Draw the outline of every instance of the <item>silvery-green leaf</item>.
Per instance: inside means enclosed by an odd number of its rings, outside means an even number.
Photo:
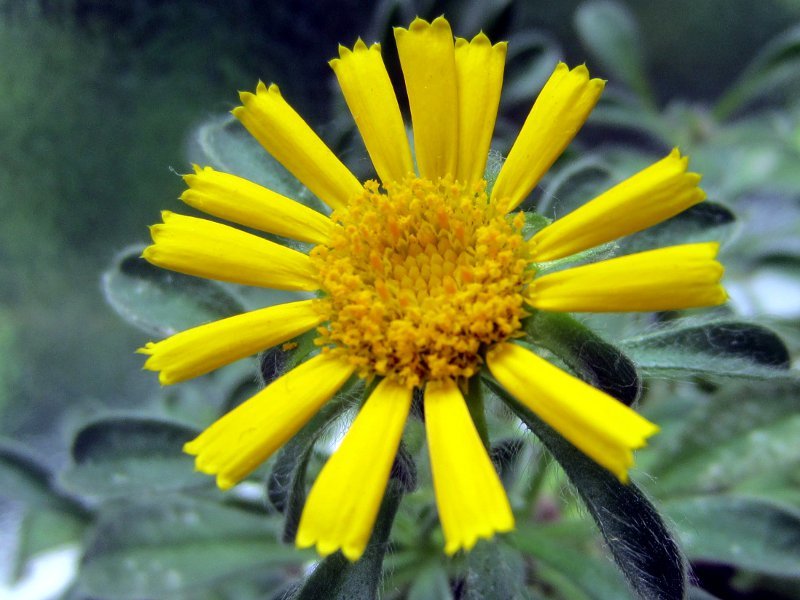
[[[759,51],[731,88],[720,99],[714,111],[717,118],[724,119],[756,100],[762,98],[774,99],[795,91],[800,79],[800,60],[797,53],[800,48],[800,26],[796,25],[776,37]]]
[[[244,308],[239,300],[234,297],[221,285],[213,281],[181,274],[156,267],[141,258],[142,247],[136,246],[122,251],[115,259],[110,269],[105,272],[102,278],[102,289],[108,303],[125,320],[153,336],[164,337],[194,326],[243,312]]]
[[[603,557],[593,556],[592,539],[589,531],[584,532],[583,528],[573,531],[568,523],[538,524],[527,522],[518,522],[516,532],[511,535],[511,541],[516,548],[535,559],[536,579],[556,585],[569,598],[584,600],[621,600],[629,597],[630,593],[627,585],[619,570]]]
[[[719,493],[741,485],[749,479],[763,477],[765,465],[770,465],[769,472],[778,478],[780,470],[800,466],[800,445],[796,441],[800,435],[800,413],[797,402],[800,382],[767,382],[728,384],[717,388],[714,394],[708,397],[698,396],[689,404],[682,401],[680,390],[673,392],[674,402],[685,408],[673,417],[677,424],[653,439],[653,449],[646,470],[656,478],[659,495],[669,497],[677,495]],[[770,485],[788,485],[777,480]],[[765,483],[760,489],[767,490]]]
[[[558,219],[584,204],[609,188],[614,184],[614,174],[608,164],[593,156],[588,156],[574,161],[566,165],[549,178],[537,207],[537,212],[551,219]]]
[[[687,319],[668,322],[660,329],[637,337],[621,340],[620,346],[631,358],[644,375],[682,377],[701,374],[705,375],[755,379],[768,378],[779,375],[789,367],[789,355],[785,344],[775,333],[760,325],[732,320],[701,321]]]
[[[523,556],[517,550],[495,540],[490,541],[479,541],[466,557],[467,567],[465,586],[464,600],[482,600],[488,598],[502,598],[510,600],[525,600],[529,597],[525,585],[525,562]]]
[[[92,596],[111,600],[177,597],[190,591],[201,592],[228,580],[240,578],[247,573],[265,574],[270,569],[289,582],[288,568],[296,569],[312,555],[277,543],[279,523],[265,516],[199,498],[161,495],[156,501],[111,506],[101,513],[87,542],[79,573],[79,583]]]
[[[420,570],[410,585],[407,600],[452,600],[453,598],[448,577],[446,572],[441,566],[434,564]]]
[[[42,552],[71,543],[76,544],[81,542],[88,523],[87,515],[83,512],[46,509],[34,510],[27,511],[20,527],[17,554],[18,563],[22,566],[31,558]]]
[[[0,495],[5,499],[16,501],[26,506],[38,509],[50,509],[69,510],[74,505],[71,501],[55,490],[52,485],[52,476],[48,468],[26,447],[12,440],[6,439],[0,439]]]
[[[188,150],[189,161],[197,164],[212,166],[213,168],[245,178],[291,198],[319,208],[320,204],[306,188],[265,150],[244,128],[231,114],[211,119],[197,128],[193,133]]]
[[[93,497],[127,497],[193,487],[212,486],[213,479],[195,471],[192,458],[182,451],[183,444],[196,436],[198,431],[183,424],[150,417],[132,416],[116,416],[99,419],[84,426],[76,435],[72,444],[72,465],[61,473],[60,480],[63,486],[77,494]]]
[[[670,128],[670,124],[662,113],[657,113],[646,109],[640,97],[627,90],[609,86],[604,91],[598,103],[589,116],[587,123],[593,126],[599,126],[613,130],[619,136],[620,130],[639,136],[643,135],[654,142],[665,147],[675,144],[675,132]]]
[[[563,53],[555,40],[544,32],[530,30],[517,31],[509,37],[508,51],[501,100],[501,112],[517,105],[530,107],[534,101],[536,92],[541,89],[553,71],[558,61],[562,59]]]
[[[714,495],[672,500],[664,503],[663,508],[678,529],[679,536],[690,558],[734,565],[749,570],[785,577],[800,577],[800,512],[760,499],[727,495]]]
[[[643,53],[640,33],[634,17],[624,4],[610,0],[590,0],[580,5],[574,16],[576,30],[584,46],[614,79],[624,83],[637,92],[645,102],[652,104],[653,100],[652,93],[645,73]]]

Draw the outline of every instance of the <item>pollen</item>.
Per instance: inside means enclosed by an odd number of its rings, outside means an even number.
[[[316,246],[309,255],[319,274],[323,295],[315,305],[328,322],[318,329],[317,343],[326,351],[346,356],[362,377],[383,376],[410,387],[437,380],[472,377],[480,367],[485,348],[519,334],[524,311],[523,291],[533,275],[529,247],[522,238],[523,214],[506,215],[489,202],[484,180],[469,187],[446,177],[435,181],[410,176],[402,181],[386,183],[382,188],[375,180],[366,183],[361,194],[331,215],[337,225],[328,243]]]

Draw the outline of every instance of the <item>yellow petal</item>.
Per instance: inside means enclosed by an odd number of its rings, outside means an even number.
[[[558,259],[645,229],[672,217],[704,199],[706,194],[698,187],[700,176],[694,173],[687,173],[688,157],[681,157],[679,150],[675,149],[667,156],[543,229],[532,238],[531,243],[536,261],[546,261]]]
[[[425,421],[437,507],[445,538],[445,552],[450,555],[461,549],[470,550],[480,538],[490,538],[497,532],[510,531],[515,525],[510,505],[500,480],[475,427],[460,391],[451,380],[427,384],[424,401]]]
[[[446,19],[440,17],[429,23],[417,17],[407,29],[394,28],[396,42],[409,100],[414,134],[414,145],[420,176],[433,180],[456,173],[458,150],[458,91],[455,61],[454,40],[450,26]]]
[[[455,55],[458,89],[459,114],[457,180],[472,183],[483,178],[487,158],[492,137],[499,103],[507,44],[502,42],[492,46],[490,41],[482,32],[469,41],[458,39],[455,46]]]
[[[710,242],[675,246],[633,254],[548,274],[534,280],[527,289],[526,300],[533,307],[548,311],[599,312],[673,310],[723,304],[728,297],[720,282],[724,269],[715,259],[719,244]]]
[[[217,485],[222,489],[228,489],[248,475],[295,434],[344,384],[355,369],[345,360],[325,353],[312,358],[281,377],[254,396],[218,420],[196,438],[184,445],[184,452],[196,456],[195,465],[197,470],[216,477]]]
[[[363,554],[370,537],[380,506],[402,434],[412,398],[412,391],[385,378],[375,389],[360,411],[341,444],[325,465],[311,489],[301,517],[296,539],[297,546],[302,548],[316,545],[318,552],[325,556],[340,549],[349,560],[355,561]]]
[[[184,179],[189,187],[181,196],[181,200],[194,208],[223,219],[248,227],[302,241],[318,244],[326,243],[329,239],[333,223],[328,217],[301,204],[252,182],[234,175],[216,171],[210,167],[201,168],[195,165],[195,174],[185,175]]]
[[[139,351],[149,356],[144,365],[145,370],[160,371],[159,380],[163,386],[172,384],[204,374],[230,363],[281,343],[309,330],[322,322],[323,318],[313,306],[314,299],[273,306],[231,317],[189,329],[156,343],[149,343]]]
[[[204,219],[185,216],[162,211],[163,224],[151,226],[151,235],[155,243],[144,250],[143,257],[154,265],[190,275],[248,285],[290,290],[315,290],[319,287],[315,271],[307,255],[234,228]]]
[[[613,473],[623,482],[628,481],[628,469],[634,464],[632,450],[645,446],[647,439],[658,431],[658,427],[612,397],[561,370],[535,354],[515,344],[505,343],[496,346],[487,353],[487,364],[493,376],[510,394],[590,458]]]
[[[583,124],[599,98],[604,86],[604,81],[597,79],[589,79],[588,69],[583,64],[571,70],[563,63],[559,63],[537,98],[499,174],[492,191],[492,200],[510,211],[516,208],[530,193],[544,174],[561,154]]]
[[[243,105],[234,109],[233,114],[269,153],[319,198],[334,208],[345,206],[352,197],[362,192],[362,187],[356,178],[313,131],[297,112],[283,99],[277,86],[273,84],[268,88],[260,81],[255,94],[243,91],[240,96]]]
[[[339,47],[340,58],[330,61],[346,101],[360,132],[377,173],[383,182],[400,181],[414,170],[412,157],[404,123],[395,93],[382,59],[379,44],[374,44],[369,48],[359,39],[352,51],[342,46]]]

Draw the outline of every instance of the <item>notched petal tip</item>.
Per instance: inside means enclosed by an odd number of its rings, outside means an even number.
[[[147,342],[144,346],[139,348],[135,350],[135,353],[147,355],[152,356],[156,350],[157,343],[153,342]]]
[[[590,77],[588,68],[585,63],[581,63],[570,70],[570,74],[581,78],[585,78],[588,81]]]
[[[412,22],[409,26],[407,31],[415,31],[413,32],[422,31],[427,29],[432,26],[427,20],[420,18],[422,17],[417,16]]]
[[[470,42],[471,44],[475,44],[477,46],[490,46],[491,42],[489,38],[485,34],[482,29],[478,34],[474,36]]]
[[[445,15],[441,15],[435,19],[431,22],[430,26],[435,29],[445,30],[449,32],[451,31],[451,27],[449,21],[443,16]]]
[[[351,562],[355,562],[359,560],[365,551],[365,547],[361,546],[349,545],[344,545],[341,549],[343,555]]]

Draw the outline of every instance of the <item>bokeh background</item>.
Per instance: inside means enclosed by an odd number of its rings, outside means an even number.
[[[482,29],[494,40],[511,40],[508,72],[495,148],[505,152],[555,59],[588,64],[592,73],[610,79],[608,97],[581,135],[572,159],[584,151],[626,157],[641,153],[642,165],[676,144],[693,156],[693,169],[704,173],[713,199],[738,215],[737,228],[756,232],[738,235],[744,249],[771,241],[758,265],[743,258],[730,269],[735,312],[750,319],[765,317],[795,350],[800,316],[800,220],[800,2],[793,0],[669,0],[586,3],[524,0],[331,2],[194,1],[1,0],[0,13],[0,434],[3,440],[0,470],[0,598],[91,597],[70,586],[81,550],[93,522],[92,504],[73,521],[42,522],[34,535],[27,529],[39,507],[31,496],[13,491],[55,480],[71,465],[74,434],[88,419],[121,411],[148,411],[162,394],[152,373],[141,372],[142,358],[132,352],[150,337],[124,322],[104,298],[100,277],[126,247],[147,241],[147,226],[158,220],[159,209],[177,209],[183,174],[198,155],[198,131],[237,105],[236,89],[252,89],[259,79],[280,84],[284,95],[358,171],[366,166],[328,64],[339,42],[350,46],[360,34],[367,41],[382,41],[394,77],[399,81],[389,26],[407,25],[416,14],[430,19],[444,12],[458,35],[470,37]],[[697,573],[720,598],[800,598],[800,559],[772,582],[735,564],[697,564]],[[35,580],[31,559],[64,547],[78,549],[48,566]],[[146,597],[184,597],[179,590]],[[554,591],[552,597],[592,597]],[[615,163],[637,164],[629,157]]]

